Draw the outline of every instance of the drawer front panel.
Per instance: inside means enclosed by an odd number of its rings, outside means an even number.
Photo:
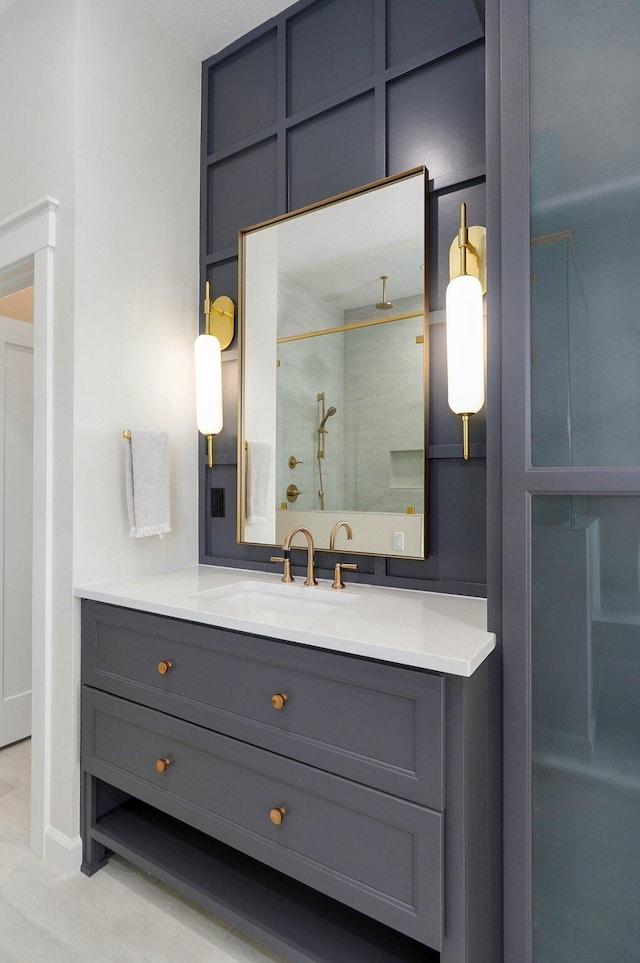
[[[299,880],[431,946],[440,947],[442,922],[442,815],[182,721],[85,687],[83,691],[83,768],[101,778]],[[156,761],[161,761],[165,771],[157,772]]]
[[[443,810],[443,720],[444,680],[438,675],[357,659],[289,643],[85,601],[83,605],[83,682],[178,716],[382,790]],[[273,696],[283,707],[274,709]],[[169,670],[159,673],[159,665]]]

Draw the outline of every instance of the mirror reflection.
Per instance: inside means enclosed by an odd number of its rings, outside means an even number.
[[[425,288],[427,272],[425,231],[426,173],[422,168],[241,233],[242,404],[239,541],[272,545],[281,544],[288,530],[300,524],[311,529],[317,547],[328,549],[330,530],[343,517],[353,529],[354,540],[336,545],[337,551],[424,558],[426,541],[426,410],[428,353],[425,349]]]

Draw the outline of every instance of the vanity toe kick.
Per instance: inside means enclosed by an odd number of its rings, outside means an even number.
[[[442,936],[442,814],[164,714],[99,691],[85,688],[83,696],[83,770],[290,876],[430,946],[440,948]]]

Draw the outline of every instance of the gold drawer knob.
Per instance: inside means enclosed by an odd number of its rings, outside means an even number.
[[[272,696],[271,700],[273,708],[277,710],[282,710],[285,706],[288,699],[287,695],[283,693],[277,693]]]
[[[283,807],[279,807],[274,809],[270,810],[269,817],[273,825],[277,826],[281,824],[286,814],[286,809]]]
[[[169,767],[172,761],[168,758],[161,758],[156,761],[155,766],[158,773],[164,773]]]
[[[172,661],[168,660],[164,660],[159,662],[157,667],[160,674],[167,674],[173,667]]]

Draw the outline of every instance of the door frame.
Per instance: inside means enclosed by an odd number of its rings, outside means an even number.
[[[538,496],[638,495],[640,491],[640,466],[532,466],[531,462],[530,389],[530,315],[529,0],[486,0],[487,74],[488,89],[487,166],[489,241],[488,288],[498,319],[491,338],[493,371],[489,381],[491,410],[487,428],[489,491],[489,572],[488,593],[489,629],[500,634],[502,642],[503,686],[503,783],[504,963],[531,963],[533,952],[532,869],[532,671],[531,576],[532,500]]]
[[[53,336],[54,304],[53,297],[55,234],[58,200],[47,196],[0,222],[0,270],[24,262],[33,265],[34,307],[34,454],[33,504],[32,635],[32,726],[31,759],[31,849],[41,857],[45,857],[45,840],[49,822],[51,760],[52,648],[52,602],[53,556],[52,529],[53,507]]]

